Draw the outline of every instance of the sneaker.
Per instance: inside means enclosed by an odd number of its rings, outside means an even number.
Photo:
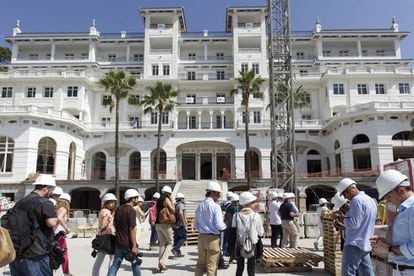
[[[174,257],[179,257],[179,252],[178,252],[173,249],[171,249],[171,253],[172,253]]]
[[[319,242],[314,242],[314,246],[315,250],[319,250],[318,243]]]

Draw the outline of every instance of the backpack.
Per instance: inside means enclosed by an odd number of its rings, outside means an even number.
[[[255,254],[255,246],[252,241],[250,233],[250,228],[252,225],[252,221],[251,216],[247,226],[244,224],[240,214],[238,214],[236,218],[236,228],[239,233],[239,229],[237,225],[239,220],[243,226],[244,230],[238,236],[238,240],[240,252],[240,255],[245,258],[250,258],[254,256]]]
[[[40,201],[35,199],[38,196],[31,194],[26,197],[20,201],[1,218],[1,226],[9,230],[11,238],[17,257],[23,257],[26,250],[30,247],[33,242],[33,231],[37,224],[33,210],[35,208],[39,206]]]

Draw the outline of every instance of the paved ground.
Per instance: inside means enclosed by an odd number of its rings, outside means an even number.
[[[84,276],[91,275],[92,266],[94,261],[90,254],[91,252],[91,238],[77,238],[75,239],[69,239],[68,243],[70,258],[70,265],[71,273],[76,276]],[[190,246],[186,247],[183,247],[183,252],[186,256],[182,258],[170,259],[168,264],[169,270],[163,273],[163,275],[185,276],[194,275],[194,270],[197,259],[197,250],[196,246]],[[151,251],[143,251],[144,255],[144,260],[141,268],[143,276],[149,275],[158,274],[156,270],[157,264],[157,250]],[[330,275],[323,272],[323,263],[321,262],[319,267],[315,272],[295,273],[281,273],[277,275],[304,275],[325,276]],[[125,260],[119,271],[118,275],[132,275],[129,264]],[[314,240],[306,239],[301,239],[299,245],[302,247],[310,249],[314,252],[313,245]],[[236,265],[232,264],[227,270],[219,270],[218,275],[235,275]],[[262,270],[260,265],[256,265],[256,275],[273,275],[270,273],[266,273]],[[101,275],[106,275],[106,270],[108,262],[106,258],[101,270]],[[5,275],[9,275],[7,267],[4,271],[2,267],[1,272]],[[269,239],[264,239],[264,245],[268,247]],[[62,274],[60,269],[55,275],[61,276]],[[321,250],[316,253],[322,254]],[[246,271],[244,275],[248,275]]]

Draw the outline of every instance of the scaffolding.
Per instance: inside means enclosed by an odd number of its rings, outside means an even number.
[[[292,81],[291,50],[290,15],[289,5],[290,0],[268,0],[267,18],[269,73],[269,95],[271,119],[271,132],[272,154],[271,158],[272,166],[272,186],[276,188],[282,188],[287,191],[296,192],[295,173],[296,148],[294,136],[295,132],[294,125],[294,99]]]

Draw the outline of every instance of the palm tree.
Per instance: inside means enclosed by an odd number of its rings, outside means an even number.
[[[98,82],[99,85],[105,88],[105,91],[110,91],[111,95],[115,97],[116,118],[115,121],[115,185],[116,195],[119,200],[120,198],[119,175],[119,110],[120,100],[128,97],[129,93],[133,89],[136,84],[136,79],[131,76],[127,76],[124,71],[113,71],[111,70],[105,77],[101,78]],[[113,101],[112,102],[110,110],[112,111]]]
[[[245,159],[247,154],[247,160],[245,160],[247,176],[247,187],[250,188],[251,176],[251,158],[250,154],[249,131],[249,101],[251,94],[253,97],[262,99],[264,94],[260,91],[261,87],[265,80],[258,76],[257,77],[254,70],[245,72],[239,71],[241,77],[235,78],[238,83],[237,87],[231,91],[231,95],[236,94],[240,91],[242,92],[242,101],[241,103],[244,107],[245,134],[246,150]]]
[[[310,98],[310,94],[304,89],[303,85],[301,85],[295,90],[293,95],[294,97],[294,103],[293,101],[294,108],[300,109],[305,108],[310,108],[312,104],[309,100]],[[287,98],[288,94],[288,85],[282,82],[281,82],[277,84],[277,90],[279,94],[275,99],[275,104],[280,104]],[[269,105],[268,108],[270,107]]]
[[[144,96],[140,104],[144,106],[144,112],[145,114],[154,112],[155,110],[158,114],[158,124],[157,141],[156,158],[156,162],[155,166],[156,172],[155,178],[156,182],[156,190],[160,192],[159,181],[160,159],[160,147],[162,124],[162,116],[164,112],[168,113],[172,111],[177,104],[173,99],[177,97],[178,91],[169,84],[165,84],[161,82],[157,82],[154,86],[146,88],[150,91],[150,94]]]

